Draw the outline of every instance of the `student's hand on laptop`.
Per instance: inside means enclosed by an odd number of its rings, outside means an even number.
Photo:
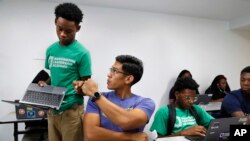
[[[38,84],[40,87],[43,87],[47,85],[48,84],[44,81],[39,81]]]
[[[197,136],[195,135],[201,136],[205,136],[207,131],[205,127],[204,126],[196,125],[198,126],[194,126],[185,130],[182,131],[181,135],[186,136]]]

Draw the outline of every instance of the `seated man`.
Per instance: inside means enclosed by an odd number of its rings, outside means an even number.
[[[150,129],[151,131],[156,130],[158,134],[159,137],[172,136],[197,136],[195,135],[201,136],[205,136],[206,132],[206,130],[208,127],[210,123],[214,118],[199,106],[194,104],[193,103],[197,100],[196,91],[199,87],[197,83],[191,78],[179,78],[176,82],[174,88],[176,89],[174,89],[176,100],[172,105],[172,109],[168,106],[164,106],[159,109],[156,113],[154,119],[154,120]],[[173,120],[173,115],[175,115],[174,118],[176,120]]]
[[[240,89],[233,91],[226,95],[222,103],[221,110],[221,116],[224,117],[231,117],[229,116],[237,117],[241,117],[250,114],[250,66],[246,66],[241,72],[240,77]]]
[[[155,108],[155,103],[151,99],[142,97],[131,92],[131,87],[141,79],[143,72],[143,65],[141,60],[129,55],[121,55],[116,57],[116,61],[115,62],[110,69],[110,72],[108,73],[107,88],[114,91],[100,93],[97,84],[91,79],[86,80],[82,86],[82,92],[86,95],[90,97],[89,99],[84,117],[84,133],[86,140],[91,141],[140,141],[147,141],[147,134],[143,133],[143,129],[148,122]],[[75,83],[75,91],[79,90],[77,86],[81,86]]]

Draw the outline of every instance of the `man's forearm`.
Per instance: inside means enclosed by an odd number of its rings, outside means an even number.
[[[87,127],[85,129],[85,133],[84,134],[87,140],[90,141],[118,141],[116,140],[123,141],[133,141],[133,134],[137,134],[136,133],[132,133],[118,132],[107,129],[101,127],[97,127],[98,126],[94,127],[89,127],[87,128],[92,128],[90,129],[86,129]]]
[[[143,111],[136,109],[137,110],[136,112],[129,111],[118,106],[111,102],[103,96],[98,100],[96,102],[99,107],[111,121],[117,125],[125,130],[129,130],[141,127],[146,124],[147,120],[147,116]],[[131,110],[135,110],[135,109],[131,109]]]

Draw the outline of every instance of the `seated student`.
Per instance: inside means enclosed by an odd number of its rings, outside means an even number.
[[[250,114],[250,66],[247,66],[241,71],[240,76],[240,89],[233,91],[226,95],[222,103],[221,110],[221,116],[224,117],[231,117],[229,116],[237,117],[241,117]]]
[[[172,136],[191,136],[196,135],[201,136],[205,136],[206,132],[206,130],[208,127],[210,123],[214,118],[210,115],[203,109],[200,106],[193,104],[197,99],[196,91],[199,86],[198,85],[192,78],[179,78],[176,82],[174,88],[176,99],[176,100],[172,105],[174,109],[175,115],[175,122],[174,120],[172,124],[172,128],[170,125],[171,125],[170,121],[172,120],[170,114],[171,110],[168,106],[164,106],[159,109],[158,110],[155,115],[154,120],[150,129],[151,131],[156,130],[156,133],[157,131],[159,137]],[[197,113],[195,114],[192,113]]]
[[[141,79],[143,72],[143,63],[138,59],[132,56],[128,55],[121,55],[116,57],[116,61],[115,62],[110,69],[110,72],[108,73],[107,88],[114,91],[100,93],[97,84],[91,79],[85,80],[81,88],[84,94],[90,97],[87,104],[87,108],[84,117],[84,133],[86,140],[91,141],[112,141],[129,141],[127,140],[134,141],[139,140],[143,141],[147,141],[147,134],[143,132],[144,127],[148,122],[155,108],[155,103],[151,99],[142,97],[131,92],[131,87]],[[82,84],[75,84],[75,90],[78,91],[78,87]]]
[[[206,89],[205,94],[212,94],[212,95],[211,101],[223,101],[223,100],[227,93],[229,93],[231,91],[229,85],[228,85],[226,77],[223,75],[217,75],[212,82],[210,86]]]
[[[189,70],[184,69],[184,70],[181,71],[178,76],[177,79],[180,78],[184,78],[188,77],[192,78],[192,75]],[[169,102],[171,103],[175,101],[175,97],[174,88],[173,86],[170,90],[169,95]],[[199,94],[198,88],[197,87],[196,94]]]

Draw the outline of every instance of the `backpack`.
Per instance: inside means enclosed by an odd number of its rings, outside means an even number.
[[[167,129],[167,135],[170,135],[171,134],[174,127],[174,126],[176,119],[176,113],[175,106],[174,104],[171,104],[167,105],[167,106],[169,110],[169,117]],[[191,114],[195,119],[198,125],[200,125],[200,119],[195,109],[194,110],[194,106],[192,106],[189,110],[189,111]]]

